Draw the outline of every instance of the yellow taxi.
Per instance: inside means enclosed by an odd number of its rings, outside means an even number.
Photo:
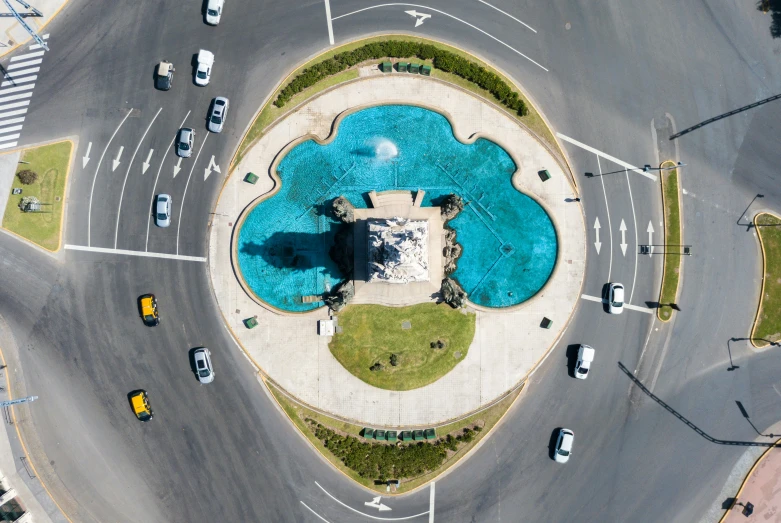
[[[138,419],[143,422],[147,422],[153,418],[153,411],[150,405],[148,395],[145,390],[139,390],[130,394],[130,400],[133,411]]]
[[[146,294],[139,297],[139,307],[142,319],[147,326],[155,326],[159,324],[159,316],[156,298],[153,294]]]

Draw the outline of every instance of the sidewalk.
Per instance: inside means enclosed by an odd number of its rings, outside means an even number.
[[[0,18],[0,57],[13,51],[20,46],[32,41],[32,37],[13,16]],[[42,28],[52,20],[66,4],[68,0],[26,0],[27,3],[42,13],[43,17],[26,17],[25,22],[35,31],[40,34]],[[18,13],[24,13],[31,12],[15,0],[10,0],[11,4]],[[10,13],[4,2],[0,2],[0,13]]]
[[[310,406],[365,424],[390,427],[433,425],[458,417],[493,401],[525,378],[537,366],[567,324],[579,296],[585,265],[585,229],[580,206],[564,201],[574,196],[566,174],[547,150],[509,116],[462,89],[431,79],[400,74],[365,78],[328,91],[306,103],[268,131],[235,168],[222,191],[210,230],[209,259],[211,281],[223,316],[250,358],[280,386]],[[232,233],[241,216],[253,201],[274,189],[270,171],[273,160],[286,145],[311,132],[323,140],[329,136],[335,117],[350,108],[388,102],[424,106],[449,116],[457,139],[467,143],[477,132],[499,144],[511,154],[518,168],[513,178],[514,185],[540,202],[553,220],[560,245],[556,266],[545,288],[536,296],[512,310],[476,310],[476,335],[465,358],[450,373],[426,387],[402,392],[383,390],[368,385],[345,370],[327,348],[331,337],[317,336],[317,320],[329,317],[327,307],[305,314],[281,314],[260,306],[243,291],[235,275],[231,253]],[[241,320],[257,315],[258,327],[247,330]],[[255,186],[242,181],[248,171],[261,176]],[[537,174],[540,169],[548,169],[553,178],[543,183]],[[545,315],[553,321],[553,329],[544,329],[539,325]]]
[[[723,523],[731,523],[747,521],[761,521],[765,523],[781,523],[781,448],[770,448],[757,462],[748,475],[736,498],[732,509],[726,512],[721,521]],[[742,514],[746,503],[754,504],[753,514],[748,518]],[[781,443],[780,439],[776,444]]]

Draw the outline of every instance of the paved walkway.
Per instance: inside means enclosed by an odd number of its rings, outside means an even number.
[[[754,505],[753,513],[748,520],[753,521],[761,521],[765,523],[781,523],[781,448],[774,448],[766,452],[759,460],[756,465],[751,471],[743,486],[740,490],[732,510],[728,511],[722,521],[724,523],[730,523],[747,521],[747,517],[742,514],[745,504],[749,502]]]
[[[35,43],[30,35],[19,23],[14,17],[1,17],[0,22],[0,57],[6,55],[25,43]],[[41,34],[41,29],[53,19],[67,3],[68,0],[26,0],[26,2],[42,13],[43,17],[28,17],[24,20],[32,29]],[[12,6],[20,13],[30,12],[15,0],[11,0]],[[0,2],[0,13],[10,13],[4,2]]]
[[[396,427],[433,424],[452,419],[487,404],[521,381],[541,360],[566,325],[579,296],[585,265],[585,229],[580,205],[564,201],[574,196],[566,174],[547,151],[509,116],[461,89],[427,78],[396,74],[364,78],[328,91],[299,108],[267,132],[247,154],[228,179],[219,200],[210,233],[209,262],[214,291],[226,321],[251,359],[289,392],[312,406],[366,424]],[[374,388],[348,373],[328,351],[329,338],[317,336],[316,321],[328,317],[326,307],[307,314],[278,314],[259,305],[244,292],[234,274],[231,257],[231,237],[240,216],[254,200],[272,190],[275,183],[269,173],[273,159],[286,145],[310,132],[325,140],[337,115],[352,107],[391,102],[415,104],[432,108],[450,116],[456,137],[465,142],[477,132],[505,147],[518,165],[513,182],[523,191],[532,195],[543,205],[557,227],[559,256],[553,275],[541,293],[514,310],[505,312],[476,311],[476,335],[466,357],[448,374],[433,384],[412,391],[396,392]],[[241,320],[256,315],[260,326],[248,331]],[[251,171],[262,177],[255,186],[242,181],[246,173]],[[536,172],[547,168],[553,177],[543,184]],[[554,321],[551,330],[539,327],[544,315]]]

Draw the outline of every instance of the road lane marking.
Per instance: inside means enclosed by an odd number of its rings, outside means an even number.
[[[18,92],[24,91],[31,90],[35,87],[34,83],[31,84],[18,86],[8,87],[0,89],[0,97],[13,93]]]
[[[2,111],[19,107],[25,107],[29,105],[31,101],[27,100],[23,100],[25,101],[21,101],[8,104],[0,105],[0,111]]]
[[[410,516],[405,517],[391,518],[386,518],[374,516],[362,512],[344,503],[332,495],[328,492],[315,480],[315,484],[329,497],[344,507],[350,510],[367,518],[375,520],[386,521],[397,521],[408,520],[424,516],[428,514],[428,511],[418,514]]]
[[[624,303],[623,307],[630,310],[641,312],[649,314],[653,314],[653,309],[647,307],[643,307],[629,304],[630,303]],[[598,297],[582,294],[581,299],[585,300],[605,304],[609,303],[605,299]]]
[[[511,50],[545,71],[549,73],[548,69],[521,52],[508,44],[480,28],[468,22],[443,11],[422,5],[406,3],[387,3],[364,8],[354,11],[332,18],[334,21],[348,16],[372,9],[384,7],[407,7],[420,8],[439,13],[466,25],[487,36],[496,42]]]
[[[27,67],[40,64],[42,63],[42,59],[35,59],[30,61],[14,63],[7,66],[6,69],[8,71],[24,67]]]
[[[40,67],[30,67],[32,68],[16,71],[12,74],[8,73],[5,76],[6,79],[10,79],[12,80],[16,77],[38,72],[40,71]]]
[[[17,144],[17,142],[11,142],[7,143],[0,143],[0,150],[5,149],[12,148],[16,146]]]
[[[114,248],[117,249],[118,233],[123,197],[126,183],[135,157],[140,147],[140,146],[154,122],[162,110],[162,106],[157,112],[143,134],[136,147],[129,163],[123,183],[118,207],[115,231],[115,235]]]
[[[136,251],[119,249],[105,248],[66,244],[64,249],[71,250],[100,253],[126,255],[131,256],[155,258],[185,261],[206,262],[207,258],[203,257],[189,256],[141,251]]]
[[[193,162],[185,187],[180,206],[180,211],[177,226],[176,254],[180,253],[179,252],[179,241],[180,229],[182,218],[185,200],[191,177],[197,163],[199,157],[203,149],[208,138],[211,133],[206,133],[206,136],[205,136]]]
[[[634,257],[635,259],[633,279],[629,302],[632,303],[633,295],[635,288],[638,262],[639,244],[637,225],[635,209],[629,176],[628,175],[628,171],[625,167],[625,174],[627,182],[632,210],[634,227],[635,247]]]
[[[11,58],[10,62],[13,62],[35,58],[39,57],[44,55],[45,51],[37,51],[35,52],[29,53],[21,55],[18,55]]]
[[[28,83],[37,80],[38,75],[31,75],[27,76],[14,77],[9,80],[0,83],[0,87],[13,86],[25,83]]]
[[[576,146],[593,153],[621,166],[644,176],[656,182],[657,178],[655,175],[645,172],[641,169],[601,151],[560,133],[557,131],[556,136]]]
[[[17,131],[21,130],[23,126],[21,125],[15,125],[17,126],[13,126],[6,128],[0,128],[0,134],[2,134],[10,132]],[[18,134],[15,136],[19,136]]]
[[[32,96],[32,92],[28,92],[26,93],[22,93],[9,96],[1,97],[0,98],[0,103],[5,102],[7,102],[24,98],[29,98]]]
[[[302,501],[299,502],[317,517],[321,520],[325,522],[325,523],[329,523],[328,521],[317,513]]]
[[[160,166],[157,173],[153,187],[152,194],[150,200],[153,200],[154,198],[156,188],[163,165],[168,152],[170,151],[178,134],[178,130],[182,128],[186,120],[192,112],[189,110],[181,123],[169,145],[166,149],[161,160]],[[148,243],[152,212],[149,208],[148,216],[148,220],[146,236],[145,247],[145,251],[148,251]]]
[[[602,185],[603,193],[605,201],[608,221],[608,227],[610,243],[609,273],[608,274],[607,281],[609,281],[612,273],[613,243],[612,228],[609,207],[604,181],[604,177],[602,176],[601,163],[599,159],[599,155],[597,155],[598,167],[600,174],[600,178]]]
[[[25,117],[20,117],[16,118],[13,118],[5,120],[0,120],[0,127],[8,125],[10,125],[23,122],[25,119]],[[26,112],[26,110],[23,111]]]
[[[0,138],[0,142],[3,142],[18,139],[20,136],[19,132],[15,134],[1,137]]]
[[[434,523],[434,518],[435,496],[435,482],[432,481],[430,485],[430,496],[429,519],[429,523]]]
[[[0,112],[0,118],[5,118],[18,115],[26,114],[26,113],[28,109],[24,108],[25,109],[20,109],[4,112]]]
[[[537,33],[537,31],[533,28],[524,22],[510,14],[497,7],[482,0],[477,0],[481,3],[496,10],[497,11],[512,19],[531,30],[532,32]]]
[[[95,172],[90,193],[90,197],[88,211],[88,248],[91,244],[91,210],[95,185],[98,173],[105,155],[111,143],[119,130],[132,112],[131,108],[122,120],[119,125],[114,131],[111,137],[105,147],[101,155],[98,163]]]
[[[327,25],[329,40],[329,45],[334,45],[333,29],[332,24],[332,20],[329,0],[324,0],[327,21]]]

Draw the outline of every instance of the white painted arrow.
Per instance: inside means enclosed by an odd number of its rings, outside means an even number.
[[[381,496],[377,496],[379,497],[374,497],[372,501],[370,502],[365,502],[365,505],[368,506],[376,508],[380,511],[388,511],[392,510],[391,508],[381,503]]]
[[[599,255],[602,243],[600,242],[599,233],[601,227],[598,218],[598,216],[595,220],[594,227],[596,235],[596,240],[594,244],[598,255]]]
[[[83,157],[83,168],[85,168],[90,159],[89,155],[91,150],[92,142],[88,142],[88,147],[86,153]]]
[[[423,24],[426,19],[431,18],[431,14],[418,13],[418,12],[414,10],[409,10],[411,11],[406,11],[404,12],[416,18],[416,22],[415,27],[418,27]]]
[[[625,236],[627,228],[623,219],[622,218],[621,223],[619,229],[621,232],[622,239],[622,243],[620,245],[622,252],[623,256],[625,256],[627,247]]]
[[[181,166],[182,159],[180,156],[177,163],[174,167],[174,179],[178,173],[181,169],[180,164]]]
[[[116,168],[121,164],[120,160],[124,147],[122,146],[121,145],[117,156],[113,161],[112,166],[112,171],[116,170]]]
[[[212,169],[213,170],[218,173],[221,173],[220,167],[215,163],[215,157],[216,156],[212,155],[210,162],[208,166],[205,170],[204,182],[205,181],[206,181],[211,173]]]
[[[145,162],[142,162],[142,174],[146,174],[145,173],[148,169],[149,168],[152,155],[153,155],[154,149],[150,149],[147,158]]]
[[[653,232],[655,232],[651,221],[649,219],[649,223],[647,229],[647,230],[649,237],[648,244],[649,242],[649,256],[652,256],[653,248],[653,243],[652,238]]]

